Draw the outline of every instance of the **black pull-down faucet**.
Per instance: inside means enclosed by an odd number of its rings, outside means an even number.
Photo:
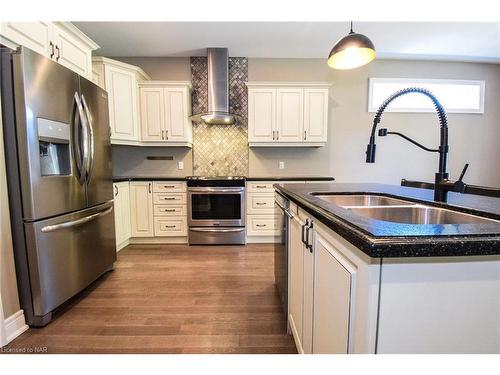
[[[380,123],[381,117],[387,106],[395,99],[403,95],[410,93],[419,93],[424,95],[431,99],[438,115],[440,127],[440,145],[438,149],[431,149],[426,147],[405,135],[398,132],[391,132],[386,129],[379,129],[378,136],[385,136],[389,134],[397,135],[426,151],[439,153],[439,164],[438,171],[435,175],[434,192],[434,200],[438,202],[446,202],[448,191],[464,192],[466,187],[462,180],[469,165],[465,165],[458,181],[452,181],[448,179],[448,173],[446,172],[447,154],[449,149],[448,140],[448,130],[446,113],[442,105],[432,93],[426,89],[415,87],[409,87],[396,92],[384,101],[377,111],[374,120],[369,142],[366,152],[366,163],[375,163],[375,152],[376,150],[375,137],[376,126]]]

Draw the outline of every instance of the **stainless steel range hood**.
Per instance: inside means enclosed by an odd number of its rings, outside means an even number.
[[[214,125],[227,125],[234,124],[237,118],[241,116],[229,113],[228,55],[228,48],[207,48],[208,72],[208,112],[194,115],[190,117],[194,121],[201,121],[207,124]]]

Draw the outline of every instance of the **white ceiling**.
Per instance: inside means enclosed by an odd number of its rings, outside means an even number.
[[[326,58],[335,42],[348,32],[349,22],[103,22],[74,22],[74,24],[99,44],[101,48],[98,53],[107,56],[185,56],[204,55],[206,47],[227,47],[231,56],[279,58]],[[456,22],[451,23],[421,22],[360,22],[354,24],[354,30],[370,37],[375,45],[379,58],[423,59],[489,62],[500,63],[500,23]]]

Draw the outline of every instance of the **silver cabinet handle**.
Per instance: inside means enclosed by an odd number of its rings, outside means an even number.
[[[264,224],[256,224],[256,227],[265,227],[268,225]]]
[[[165,225],[165,228],[174,228],[177,226],[175,225]]]
[[[272,133],[273,135],[273,140],[275,140],[275,133],[274,129]]]
[[[51,48],[50,57],[52,59],[55,53],[54,46],[53,42],[51,40],[50,43],[49,42]]]
[[[55,48],[57,52],[56,61],[59,61],[60,55],[60,50],[59,46],[56,45]]]
[[[115,185],[114,189],[115,187],[115,197],[118,196],[119,191],[117,186]]]
[[[164,212],[176,212],[176,210],[174,209],[164,209]]]
[[[254,187],[259,188],[265,188],[268,186],[264,185],[257,185]]]
[[[279,140],[279,130],[277,130],[276,133],[276,140]]]
[[[308,131],[304,130],[304,140],[308,139],[307,138],[307,132]]]
[[[166,132],[166,140],[170,139],[169,138],[168,134],[168,130],[166,130],[165,134]]]
[[[257,202],[254,204],[259,205],[265,205],[268,203],[262,202]]]
[[[161,133],[162,140],[164,140],[164,130],[162,130]]]
[[[164,188],[175,188],[175,186],[173,185],[164,185]]]
[[[174,197],[165,197],[162,199],[167,200],[176,200],[176,198]]]
[[[41,232],[45,233],[73,227],[87,223],[94,220],[99,217],[104,216],[110,213],[113,209],[113,207],[109,207],[109,208],[103,211],[96,213],[83,218],[71,221],[66,222],[59,224],[46,226],[41,229]]]
[[[152,191],[151,190],[151,185],[153,184],[149,183],[148,186],[148,191],[150,195]]]

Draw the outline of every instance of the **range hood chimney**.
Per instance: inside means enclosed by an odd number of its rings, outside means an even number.
[[[207,124],[212,125],[230,125],[235,123],[236,119],[241,116],[229,113],[228,54],[228,48],[207,48],[208,75],[208,112],[194,115],[190,117],[194,121],[202,121]]]

